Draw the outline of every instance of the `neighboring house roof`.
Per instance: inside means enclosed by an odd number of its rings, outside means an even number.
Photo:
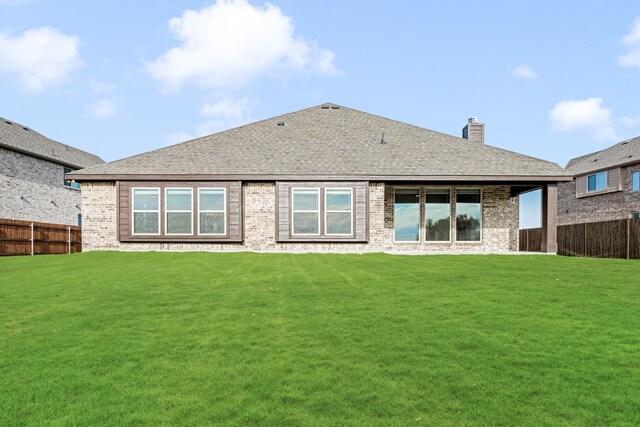
[[[566,170],[576,176],[595,171],[621,166],[627,164],[640,162],[640,136],[616,144],[606,149],[575,158],[570,160],[566,167]]]
[[[50,139],[35,131],[25,126],[10,120],[0,117],[0,147],[19,152],[70,167],[74,169],[79,169],[104,163],[100,157],[92,154],[69,146]]]
[[[74,179],[83,180],[134,179],[197,179],[318,180],[322,179],[345,180],[350,179],[373,180],[416,180],[420,179],[441,180],[507,180],[566,180],[569,175],[557,164],[407,124],[333,104],[323,104],[175,145],[75,172]]]

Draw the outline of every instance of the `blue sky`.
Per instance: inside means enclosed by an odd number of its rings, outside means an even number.
[[[135,1],[85,2],[58,0],[0,0],[0,116],[18,121],[54,139],[96,153],[108,161],[165,146],[172,143],[329,101],[458,136],[468,117],[476,116],[486,124],[486,143],[556,162],[563,166],[572,157],[595,151],[640,133],[640,3],[636,1],[484,1],[406,1],[402,2],[325,0],[285,1]],[[521,225],[537,226],[539,198],[534,193],[522,201]]]

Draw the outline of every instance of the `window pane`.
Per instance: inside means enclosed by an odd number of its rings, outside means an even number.
[[[632,191],[640,191],[640,171],[636,171],[638,172],[633,172],[632,177]]]
[[[298,210],[315,211],[319,209],[319,202],[318,204],[319,195],[316,190],[294,190],[293,197],[293,209],[297,211]]]
[[[134,233],[139,234],[159,234],[159,214],[156,212],[134,212]]]
[[[200,189],[200,200],[199,209],[202,211],[225,211],[224,200],[224,189]]]
[[[480,190],[459,190],[457,195],[456,214],[456,239],[459,241],[480,241],[481,229],[481,215]],[[467,200],[477,200],[477,202],[467,202]]]
[[[326,216],[326,230],[327,234],[351,234],[351,212],[328,212]]]
[[[225,234],[224,224],[225,218],[224,213],[218,213],[204,212],[200,213],[199,220],[199,234]]]
[[[189,212],[167,212],[167,233],[172,234],[178,233],[181,234],[191,234],[192,232],[191,226],[192,214]]]
[[[167,210],[175,210],[190,211],[192,208],[192,196],[191,189],[168,189],[166,196],[166,206]]]
[[[418,190],[395,190],[394,220],[395,241],[419,241],[419,223],[420,219],[419,194]]]
[[[595,191],[596,189],[596,177],[595,175],[591,175],[589,176],[588,177],[588,191]]]
[[[607,173],[605,172],[601,172],[597,174],[596,175],[597,183],[596,185],[598,190],[605,190],[607,187],[607,182],[606,184],[607,178]]]
[[[425,210],[425,219],[426,241],[450,241],[450,195],[448,190],[427,190]]]
[[[159,190],[153,189],[134,189],[134,210],[159,210]]]
[[[336,210],[349,211],[352,209],[351,194],[351,190],[326,190],[326,210],[331,211]]]
[[[319,214],[315,212],[297,212],[293,214],[293,233],[298,234],[318,234],[319,230],[318,227],[318,222]]]

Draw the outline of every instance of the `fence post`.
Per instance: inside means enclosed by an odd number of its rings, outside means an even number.
[[[31,247],[31,252],[30,250],[32,257],[34,254],[34,224],[32,223],[30,224],[31,240],[30,239]]]
[[[626,240],[627,245],[626,246],[626,259],[629,259],[630,257],[630,243],[631,239],[630,232],[630,218],[627,218]]]
[[[71,254],[71,229],[69,225],[68,228],[68,254]]]

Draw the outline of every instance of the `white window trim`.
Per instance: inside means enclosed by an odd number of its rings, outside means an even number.
[[[608,190],[608,171],[604,170],[606,171],[602,171],[590,174],[587,175],[586,190],[587,193],[591,193],[603,192]],[[597,175],[603,173],[605,177],[605,187],[602,189],[598,189],[597,186]],[[591,176],[596,176],[596,189],[594,190],[589,190],[589,177]]]
[[[198,192],[198,201],[197,199],[198,207],[198,235],[205,236],[223,236],[227,234],[227,192],[225,187],[201,187],[197,188]],[[200,229],[200,213],[223,213],[223,233],[202,233]],[[201,205],[200,201],[201,197],[201,190],[222,190],[223,194],[223,210],[205,210],[201,209]]]
[[[321,236],[321,226],[320,222],[321,212],[321,193],[319,187],[296,187],[291,189],[291,236]],[[317,227],[318,233],[295,233],[295,212],[317,213],[318,221]],[[295,195],[296,191],[300,191],[315,192],[317,195],[317,210],[295,210]]]
[[[166,187],[164,196],[164,202],[165,235],[170,236],[189,236],[193,235],[194,228],[193,207],[193,188],[187,187]],[[191,214],[191,229],[190,233],[168,233],[168,217],[169,213],[185,213],[188,212]],[[187,211],[188,210],[168,210],[168,192],[171,190],[189,190],[191,198],[191,209]]]
[[[454,222],[455,244],[470,244],[477,245],[483,243],[483,226],[484,222],[483,207],[483,190],[480,186],[479,188],[473,187],[463,187],[461,188],[456,188],[456,197],[455,202],[456,208],[455,210],[456,214],[454,218]],[[464,241],[458,240],[457,231],[457,211],[458,213],[457,204],[458,204],[457,199],[458,190],[480,190],[480,240],[474,241]]]
[[[326,236],[353,236],[354,227],[353,220],[354,203],[353,194],[353,188],[349,187],[332,187],[324,189],[324,231]],[[329,233],[327,230],[327,213],[344,213],[348,211],[344,210],[328,210],[327,205],[327,193],[332,191],[340,191],[344,192],[348,191],[350,195],[350,207],[348,212],[350,213],[350,233]]]
[[[395,243],[413,245],[417,244],[421,244],[423,240],[423,234],[424,233],[420,232],[421,226],[421,213],[420,213],[422,197],[422,192],[420,187],[394,187],[393,198],[394,213],[393,232],[393,242]],[[396,232],[395,223],[396,225],[395,216],[395,204],[396,206],[395,198],[397,190],[418,190],[418,205],[419,209],[418,228],[419,226],[418,240],[412,241],[400,240],[396,240]]]
[[[453,189],[449,188],[425,187],[424,212],[424,216],[423,220],[424,230],[424,243],[436,244],[441,243],[439,244],[453,243],[453,237],[452,224],[455,225],[455,220],[452,221],[452,211],[453,205],[451,195]],[[437,190],[441,191],[446,190],[449,194],[449,222],[450,220],[449,229],[449,240],[427,240],[426,237],[427,202],[427,194],[429,190]]]
[[[131,190],[131,235],[161,235],[160,216],[161,218],[161,193],[160,188],[156,187],[132,187]],[[135,233],[135,212],[150,213],[158,213],[158,233]],[[158,210],[135,210],[135,190],[156,190],[158,197]]]

